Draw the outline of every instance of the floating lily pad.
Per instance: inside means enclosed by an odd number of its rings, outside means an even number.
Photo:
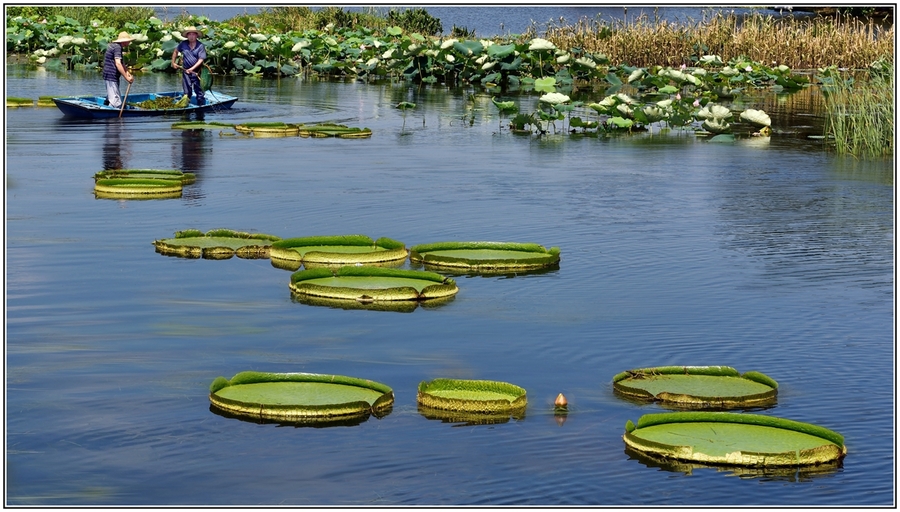
[[[752,371],[741,374],[733,368],[725,366],[664,366],[629,370],[613,377],[613,387],[616,392],[625,396],[642,400],[658,401],[683,407],[710,408],[728,408],[764,405],[774,403],[777,395],[777,382],[762,373]]]
[[[737,465],[751,467],[772,467],[799,466],[831,463],[844,457],[847,452],[842,436],[834,431],[807,423],[763,415],[722,412],[679,412],[643,415],[635,426],[629,419],[623,438],[627,446],[637,451],[660,457],[707,464]]]
[[[560,259],[558,246],[547,249],[540,245],[532,243],[494,242],[439,242],[435,243],[417,245],[410,248],[410,261],[436,266],[479,271],[518,269],[533,269],[558,265]]]
[[[53,96],[39,96],[37,103],[37,107],[56,107],[56,103],[53,100]]]
[[[35,103],[33,99],[29,98],[15,97],[11,97],[7,96],[6,99],[6,107],[29,107],[34,106]]]
[[[255,136],[294,136],[299,134],[299,128],[294,124],[289,124],[281,122],[251,122],[238,124],[234,126],[235,130],[242,133],[251,134]]]
[[[232,128],[236,127],[233,123],[229,123],[212,121],[207,122],[201,121],[189,121],[185,122],[179,122],[173,123],[171,127],[172,129],[193,130],[215,129]]]
[[[362,303],[371,303],[397,301],[427,301],[451,297],[457,293],[458,289],[454,280],[432,272],[365,266],[344,266],[336,269],[324,268],[314,268],[295,272],[291,277],[290,288],[295,294],[316,297],[356,301]]]
[[[518,386],[500,381],[449,379],[439,378],[429,382],[424,381],[419,384],[417,400],[419,405],[433,409],[469,413],[510,413],[524,410],[527,404],[526,390]]]
[[[657,470],[682,473],[686,475],[692,475],[694,470],[704,469],[727,473],[742,478],[764,478],[768,480],[787,480],[793,482],[806,480],[810,478],[832,474],[841,467],[841,460],[814,465],[798,466],[779,466],[751,467],[728,465],[714,465],[682,461],[652,454],[637,451],[626,445],[624,451],[630,459],[635,460],[648,467]]]
[[[196,182],[196,175],[193,173],[185,173],[179,170],[136,169],[116,169],[97,172],[94,176],[95,181],[106,179],[118,179],[122,178],[135,179],[147,179],[170,180],[180,181],[182,185],[190,184]]]
[[[404,262],[409,254],[403,243],[384,237],[374,240],[364,235],[344,235],[342,236],[320,236],[284,239],[272,244],[269,255],[275,266],[286,267],[303,264],[307,267],[364,264],[368,265],[391,262]]]
[[[279,241],[281,237],[265,234],[240,232],[227,229],[214,229],[205,233],[195,229],[190,229],[176,232],[174,238],[161,239],[153,242],[157,252],[168,255],[193,258],[222,259],[228,259],[235,255],[241,258],[251,259],[268,257],[269,246],[275,241]]]
[[[306,373],[271,373],[247,371],[236,374],[230,381],[220,376],[211,383],[209,398],[214,407],[240,417],[256,420],[265,419],[292,422],[326,422],[370,415],[383,416],[390,412],[395,398],[391,388],[381,383],[347,376]]]
[[[351,138],[366,138],[371,137],[372,133],[371,129],[367,128],[350,127],[339,124],[324,123],[322,124],[308,125],[302,124],[298,125],[299,135],[303,137],[325,138],[328,137]]]
[[[94,189],[97,197],[116,198],[164,198],[180,197],[182,192],[182,181],[173,179],[129,178],[96,179]]]

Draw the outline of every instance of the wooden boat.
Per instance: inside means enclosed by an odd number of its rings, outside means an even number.
[[[182,116],[194,113],[214,112],[219,110],[231,108],[238,98],[209,90],[205,94],[206,103],[200,107],[196,103],[196,97],[192,97],[189,106],[182,108],[156,109],[146,109],[134,106],[133,103],[139,103],[165,96],[178,100],[184,95],[181,91],[138,94],[130,94],[127,99],[126,107],[122,113],[122,117],[163,116]],[[95,119],[119,117],[120,109],[105,105],[106,96],[53,97],[54,102],[64,115],[70,117]]]

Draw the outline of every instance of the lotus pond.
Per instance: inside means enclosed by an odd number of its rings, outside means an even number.
[[[230,111],[206,115],[206,122],[334,123],[373,130],[370,138],[253,137],[218,129],[172,130],[173,118],[74,122],[50,107],[6,109],[6,505],[16,506],[246,505],[686,505],[891,506],[895,498],[893,293],[894,203],[893,161],[840,158],[821,147],[822,108],[816,89],[741,97],[734,109],[762,109],[772,118],[772,137],[739,137],[720,143],[682,131],[589,136],[580,133],[512,134],[488,95],[443,86],[216,77],[215,90],[241,98]],[[189,228],[207,232],[219,228],[290,238],[364,233],[413,245],[456,240],[522,242],[560,248],[560,266],[535,272],[452,275],[459,290],[452,301],[400,312],[332,307],[300,301],[289,288],[292,273],[266,259],[170,257],[156,252],[152,242]],[[654,461],[627,450],[623,438],[627,421],[670,410],[655,402],[628,400],[613,392],[613,377],[627,369],[683,365],[724,365],[765,374],[779,383],[776,404],[742,411],[815,424],[842,434],[849,452],[839,465],[766,470]],[[316,427],[252,421],[214,412],[208,397],[213,379],[247,371],[333,373],[389,385],[395,397],[389,414],[360,421]],[[416,406],[419,383],[443,378],[505,381],[527,390],[527,410],[480,423],[467,415],[451,421]],[[102,199],[94,195],[94,174],[107,169],[177,169],[197,176],[173,199]],[[9,66],[5,83],[10,97],[101,93],[96,73],[56,73]],[[170,76],[139,75],[132,93],[179,89]],[[554,414],[554,400],[562,392],[568,401],[568,414]],[[504,97],[532,110],[537,96]]]

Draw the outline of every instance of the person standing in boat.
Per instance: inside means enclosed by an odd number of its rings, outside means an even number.
[[[205,99],[203,90],[199,76],[201,68],[207,57],[205,46],[198,40],[200,33],[196,27],[191,26],[184,30],[183,35],[188,38],[180,42],[173,52],[171,64],[174,69],[183,68],[182,82],[184,94],[190,97],[193,91],[196,95],[197,101],[197,105],[205,105]],[[180,67],[176,60],[179,53],[182,55],[182,63]]]
[[[107,98],[106,103],[115,108],[121,107],[122,101],[119,90],[119,76],[123,76],[127,82],[132,83],[134,79],[133,75],[126,69],[123,63],[123,48],[127,47],[134,39],[125,31],[120,32],[117,39],[109,43],[105,54],[103,66],[103,78],[106,84]]]

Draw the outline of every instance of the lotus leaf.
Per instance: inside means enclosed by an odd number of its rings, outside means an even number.
[[[721,119],[715,118],[711,118],[709,119],[705,119],[701,124],[702,128],[709,132],[719,134],[728,132],[732,126],[730,124]]]
[[[538,101],[554,105],[564,103],[570,101],[570,97],[566,95],[559,93],[551,92],[553,93],[548,93],[540,97]]]
[[[704,107],[697,113],[697,117],[701,119],[719,119],[719,120],[731,118],[732,114],[728,108],[720,105],[713,104],[709,104]]]
[[[536,51],[555,50],[556,46],[551,42],[545,39],[539,38],[535,38],[530,41],[528,49],[532,51]]]

